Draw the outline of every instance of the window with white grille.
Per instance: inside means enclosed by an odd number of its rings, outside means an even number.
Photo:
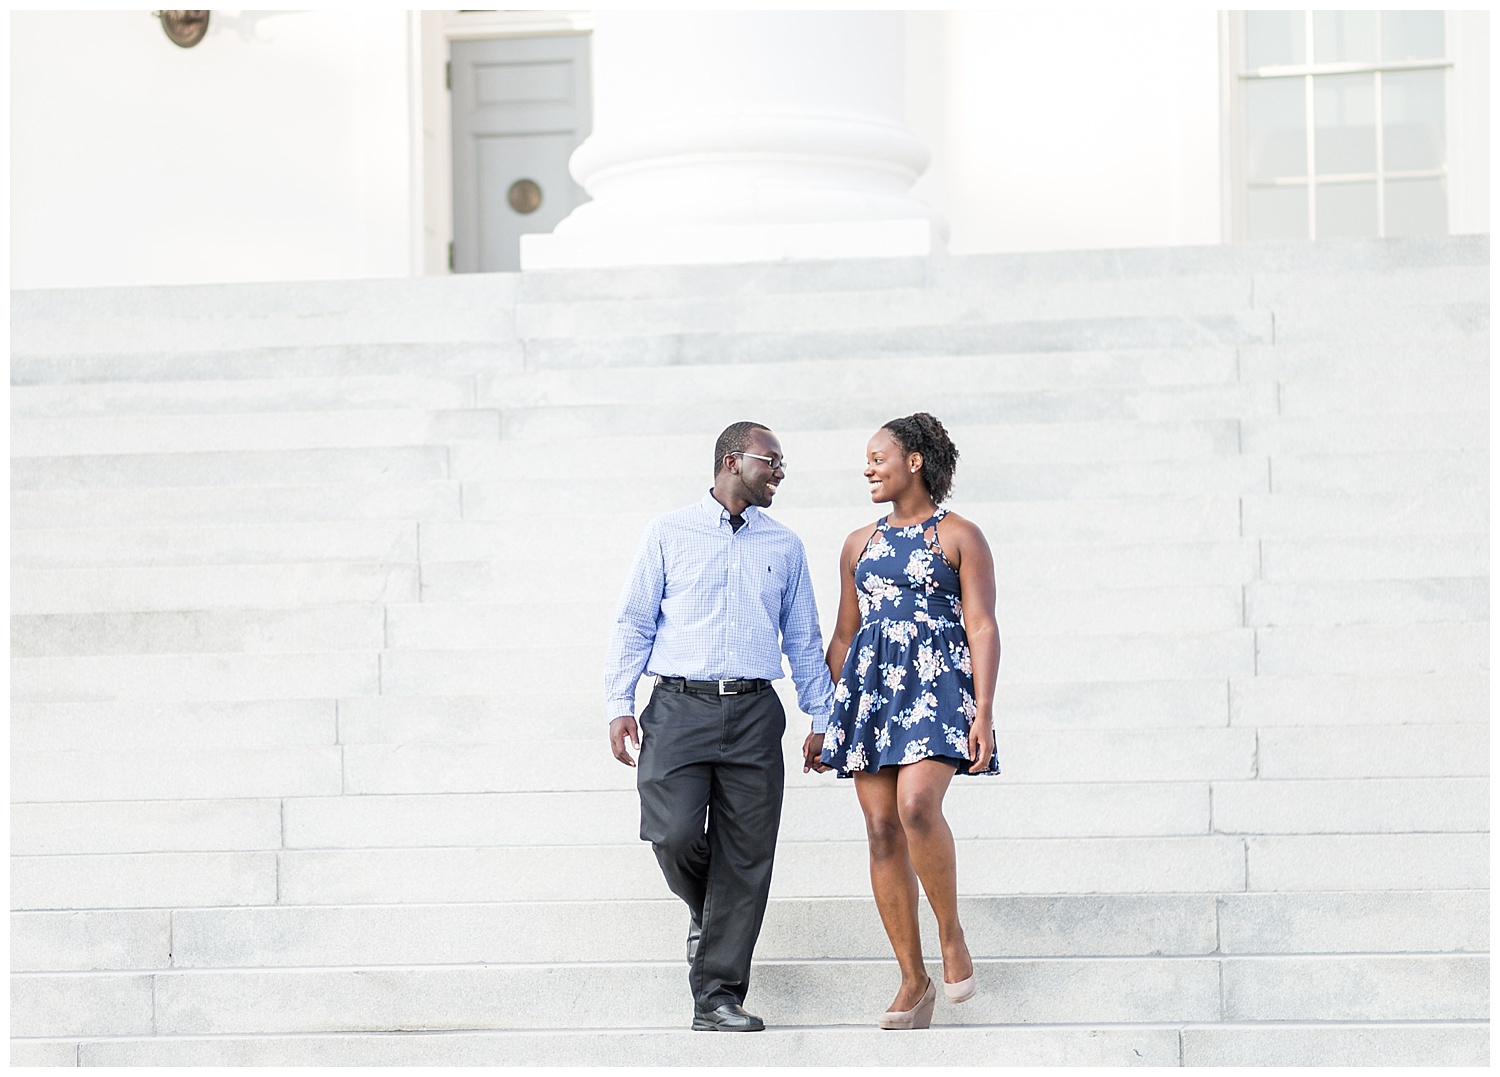
[[[1449,228],[1446,130],[1449,63],[1443,11],[1244,11],[1230,16],[1228,43],[1234,75],[1231,96],[1234,143],[1231,154],[1234,237],[1248,240],[1366,237],[1445,233]]]

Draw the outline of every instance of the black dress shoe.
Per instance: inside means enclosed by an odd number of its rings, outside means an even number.
[[[763,1031],[766,1025],[761,1018],[747,1012],[739,1004],[725,1003],[710,1011],[700,1011],[695,1013],[691,1030],[704,1031],[723,1031],[740,1032]]]
[[[688,964],[692,965],[696,957],[702,932],[701,924],[697,918],[691,918],[686,941],[686,957]]]

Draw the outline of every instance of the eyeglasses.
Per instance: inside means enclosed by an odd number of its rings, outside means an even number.
[[[730,454],[754,458],[764,461],[770,466],[772,470],[780,470],[785,471],[787,466],[785,460],[774,457],[760,455],[743,451],[735,451]]]

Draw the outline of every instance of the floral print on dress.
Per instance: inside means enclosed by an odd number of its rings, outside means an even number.
[[[905,746],[905,750],[898,766],[917,762],[934,754],[928,750],[928,738],[924,737],[918,740],[908,741]]]
[[[916,637],[918,633],[918,625],[912,621],[888,621],[882,621],[881,632],[885,639],[904,647],[910,644]]]
[[[964,626],[958,575],[941,551],[937,525],[947,511],[939,509],[926,523],[896,529],[881,521],[854,570],[862,620],[835,689],[834,711],[825,738],[822,760],[843,776],[938,756],[955,764],[958,773],[969,773],[969,731],[976,716],[972,657]],[[998,759],[993,752],[985,773],[999,773]],[[870,562],[885,562],[878,573]]]
[[[945,740],[959,756],[965,759],[971,758],[968,742],[967,730],[945,724],[941,728],[943,728]]]
[[[934,589],[932,564],[934,559],[931,551],[923,548],[911,552],[905,570],[905,575],[914,588],[920,588],[925,594]]]
[[[885,601],[890,601],[893,607],[900,606],[902,590],[895,581],[871,573],[866,575],[864,582],[864,588],[860,596],[862,613],[872,611],[880,611]]]
[[[883,532],[877,532],[861,559],[863,561],[873,561],[896,556],[895,550],[887,541]]]

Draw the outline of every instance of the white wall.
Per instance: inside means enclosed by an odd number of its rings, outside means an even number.
[[[1455,64],[1449,95],[1450,199],[1450,229],[1456,233],[1489,232],[1490,159],[1490,91],[1489,86],[1490,46],[1490,12],[1482,10],[1448,11],[1449,52]]]
[[[408,22],[404,11],[213,12],[208,37],[191,50],[173,46],[149,12],[15,12],[11,14],[12,288],[404,276],[413,268]]]
[[[1215,243],[1221,241],[1218,28],[1213,10],[1061,9],[1038,6],[1000,11],[913,12],[908,14],[908,126],[933,149],[933,165],[913,190],[948,216],[952,230],[949,247],[954,253]]]
[[[582,28],[579,12],[429,13],[345,9],[337,12],[213,12],[208,39],[190,51],[174,47],[148,12],[16,12],[11,15],[12,287],[383,277],[445,271],[449,233],[446,94],[441,79],[448,38]],[[1221,240],[1219,33],[1214,11],[1032,7],[998,11],[928,11],[907,13],[906,122],[933,150],[933,164],[912,192],[948,217],[954,253],[1215,243]],[[1453,122],[1454,230],[1488,229],[1488,16],[1469,11],[1459,32]]]

